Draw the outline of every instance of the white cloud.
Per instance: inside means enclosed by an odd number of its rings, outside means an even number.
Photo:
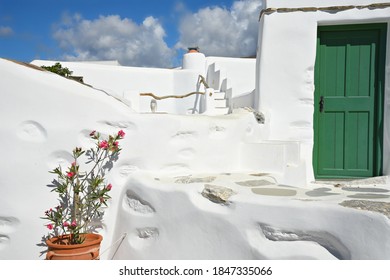
[[[54,33],[54,37],[58,42],[60,47],[67,53],[63,57],[68,60],[118,60],[122,65],[159,67],[170,67],[174,55],[174,51],[170,49],[164,41],[165,31],[156,18],[150,17],[145,18],[142,24],[138,24],[127,18],[122,19],[118,15],[102,16],[94,20],[83,19],[81,15],[77,14],[73,16],[64,16],[61,26],[57,27]]]
[[[9,36],[13,34],[13,32],[12,28],[11,28],[7,26],[0,26],[0,37],[4,37]]]
[[[81,14],[64,15],[60,25],[56,26],[53,34],[64,54],[62,59],[71,60],[118,60],[122,65],[160,67],[171,67],[174,62],[177,50],[195,46],[200,47],[201,51],[207,55],[241,57],[254,55],[256,51],[258,32],[258,19],[261,8],[262,0],[240,0],[234,2],[230,8],[214,6],[201,9],[194,13],[190,13],[183,2],[177,2],[174,8],[175,16],[182,17],[178,28],[180,36],[174,49],[170,49],[165,41],[166,31],[158,20],[152,16],[145,18],[143,22],[139,24],[127,18],[122,18],[117,15],[101,16],[96,19],[84,19]]]
[[[216,6],[202,9],[195,13],[185,15],[180,24],[180,37],[179,41],[176,45],[177,48],[184,48],[195,46],[200,47],[201,51],[207,55],[241,57],[255,55],[258,35],[258,19],[261,8],[261,0],[245,0],[234,2],[230,9]]]

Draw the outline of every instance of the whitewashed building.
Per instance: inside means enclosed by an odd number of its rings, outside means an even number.
[[[390,94],[389,77],[389,3],[385,1],[338,1],[334,0],[318,1],[287,1],[269,0],[262,3],[263,10],[259,12],[259,29],[257,58],[239,58],[207,57],[195,50],[183,55],[183,66],[175,69],[160,69],[129,67],[94,63],[62,62],[66,66],[73,70],[75,75],[82,75],[86,83],[103,90],[128,104],[134,112],[150,112],[150,103],[153,97],[139,93],[152,93],[155,97],[180,96],[195,92],[208,94],[195,94],[185,98],[164,98],[157,101],[157,111],[175,114],[197,114],[218,115],[232,113],[234,109],[247,107],[261,115],[261,135],[253,145],[244,145],[243,153],[260,155],[251,159],[251,166],[269,172],[281,173],[285,183],[305,185],[317,179],[373,177],[390,174],[390,125],[386,120],[390,118],[387,99]],[[33,61],[37,65],[49,65],[54,61]],[[366,104],[356,105],[346,104],[360,102],[366,97]],[[336,110],[332,107],[335,102],[344,105]],[[204,77],[205,85],[200,77]]]
[[[257,59],[257,71],[255,108],[264,113],[267,125],[268,140],[299,141],[302,156],[306,164],[307,182],[316,178],[370,177],[390,174],[390,109],[389,105],[390,93],[390,27],[390,5],[388,1],[352,0],[330,0],[290,1],[268,0],[263,2],[263,10],[260,15],[260,24]]]
[[[263,10],[259,12],[259,38],[256,58],[207,57],[199,52],[189,52],[184,55],[182,68],[168,69],[126,67],[114,62],[60,62],[89,86],[64,78],[31,65],[0,59],[0,137],[3,159],[0,166],[0,259],[43,259],[45,252],[44,237],[47,233],[46,221],[41,219],[45,210],[59,203],[50,188],[53,177],[48,171],[58,166],[68,167],[74,162],[70,151],[76,146],[89,148],[91,131],[96,130],[105,135],[125,131],[120,157],[107,175],[107,180],[112,184],[111,199],[98,230],[104,237],[100,259],[390,259],[390,186],[386,179],[390,172],[390,35],[390,3],[378,0],[298,0],[292,1],[270,0],[262,3]],[[379,177],[379,184],[348,185],[317,182],[321,179]],[[31,62],[37,66],[52,65],[57,61],[36,61]]]

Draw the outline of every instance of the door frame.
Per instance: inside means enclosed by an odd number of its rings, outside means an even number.
[[[314,175],[316,179],[335,178],[348,178],[348,176],[344,176],[318,175],[318,148],[316,144],[318,141],[318,112],[317,114],[319,98],[317,93],[319,80],[319,49],[321,32],[332,31],[345,31],[368,30],[378,30],[379,34],[379,38],[377,64],[377,74],[375,78],[375,87],[374,116],[375,120],[374,127],[373,143],[374,147],[373,156],[373,176],[378,176],[382,175],[383,169],[383,151],[384,109],[385,81],[386,48],[387,40],[387,30],[388,26],[386,22],[382,23],[355,24],[341,25],[317,26],[316,58],[314,76],[315,91],[314,92],[314,119],[313,128],[314,132],[313,155],[313,163]]]

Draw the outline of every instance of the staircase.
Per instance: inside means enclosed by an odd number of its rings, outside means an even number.
[[[296,141],[287,141],[265,140],[260,142],[248,143],[242,143],[240,149],[240,159],[241,165],[245,168],[252,169],[271,174],[280,184],[285,184],[293,186],[298,186],[302,187],[306,185],[306,167],[304,162],[301,158],[300,142]]]
[[[207,75],[207,82],[214,91],[213,96],[213,109],[214,115],[224,115],[230,113],[229,100],[229,95],[228,93],[232,91],[228,86],[228,81],[226,71],[218,68],[217,63],[212,63],[209,67]]]
[[[230,111],[228,105],[228,101],[226,97],[226,93],[222,91],[214,91],[213,96],[212,96],[214,100],[214,109],[215,115],[222,115],[229,114]]]

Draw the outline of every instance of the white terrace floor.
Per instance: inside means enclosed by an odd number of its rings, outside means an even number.
[[[247,197],[252,194],[256,197],[265,199],[314,201],[340,205],[361,210],[366,210],[380,213],[390,218],[390,186],[387,184],[388,178],[384,176],[365,179],[324,181],[326,180],[312,182],[308,188],[299,188],[291,186],[278,184],[275,179],[271,175],[263,173],[254,174],[236,173],[223,173],[221,174],[197,174],[193,175],[169,178],[155,178],[155,180],[164,183],[180,185],[181,184],[197,184],[202,183],[206,187],[220,187],[230,189],[230,192],[222,194],[226,200],[235,200],[234,195],[244,195]]]
[[[121,218],[121,222],[117,224],[115,240],[124,232],[132,233],[117,252],[115,258],[120,259],[167,258],[167,249],[171,259],[357,259],[390,259],[390,188],[387,184],[387,177],[381,177],[357,181],[314,182],[309,187],[301,188],[279,184],[271,174],[259,173],[213,173],[180,175],[149,173],[140,172],[132,176],[125,184],[117,216]],[[191,235],[191,243],[186,237]]]

